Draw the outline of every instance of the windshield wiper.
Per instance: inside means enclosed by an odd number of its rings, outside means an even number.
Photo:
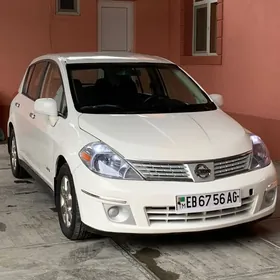
[[[99,104],[101,105],[84,106],[80,107],[80,111],[84,113],[108,113],[123,112],[125,109],[120,106],[111,104]]]
[[[178,113],[191,112],[206,111],[213,110],[216,108],[214,103],[211,102],[203,104],[204,103],[198,104],[192,104],[186,103],[180,100],[164,98],[165,99],[159,98],[161,99],[149,99],[153,101],[149,106],[150,107],[151,107],[153,111],[157,111],[163,113]],[[146,108],[148,111],[148,107]]]

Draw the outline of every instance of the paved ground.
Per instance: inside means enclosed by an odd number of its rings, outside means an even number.
[[[280,280],[280,207],[272,218],[262,223],[251,230],[227,230],[201,234],[189,234],[160,237],[120,237],[116,239],[104,238],[80,242],[70,242],[63,237],[60,231],[53,203],[49,192],[31,180],[25,181],[14,180],[10,171],[6,146],[0,145],[0,280],[7,280],[92,280],[96,279],[121,280],[143,280],[147,279],[180,280]]]

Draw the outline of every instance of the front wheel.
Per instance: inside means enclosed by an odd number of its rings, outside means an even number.
[[[63,233],[68,239],[73,240],[82,240],[88,238],[93,235],[87,231],[84,224],[82,223],[77,199],[74,185],[73,178],[68,165],[64,164],[60,169],[57,179],[56,204],[60,226]]]

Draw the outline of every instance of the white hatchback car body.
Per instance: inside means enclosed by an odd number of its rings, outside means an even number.
[[[11,104],[8,125],[9,149],[13,174],[19,178],[24,176],[26,170],[47,184],[54,192],[61,229],[69,239],[83,239],[90,230],[105,232],[155,234],[198,231],[216,229],[250,222],[264,218],[272,214],[276,207],[277,185],[276,172],[265,145],[259,137],[251,134],[216,106],[222,104],[222,98],[218,95],[208,96],[202,88],[179,67],[163,58],[124,53],[74,53],[48,55],[37,58],[31,63]]]

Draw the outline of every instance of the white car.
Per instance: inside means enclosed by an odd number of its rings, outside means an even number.
[[[90,233],[121,233],[154,234],[189,232],[217,229],[251,222],[268,217],[275,211],[277,196],[277,181],[276,172],[266,147],[261,139],[245,129],[220,109],[223,100],[221,95],[209,95],[179,66],[163,58],[129,53],[72,53],[46,55],[36,59],[30,64],[20,85],[18,93],[11,103],[8,124],[9,148],[12,172],[16,178],[23,178],[27,172],[53,189],[61,229],[64,235],[71,240],[83,239]]]

